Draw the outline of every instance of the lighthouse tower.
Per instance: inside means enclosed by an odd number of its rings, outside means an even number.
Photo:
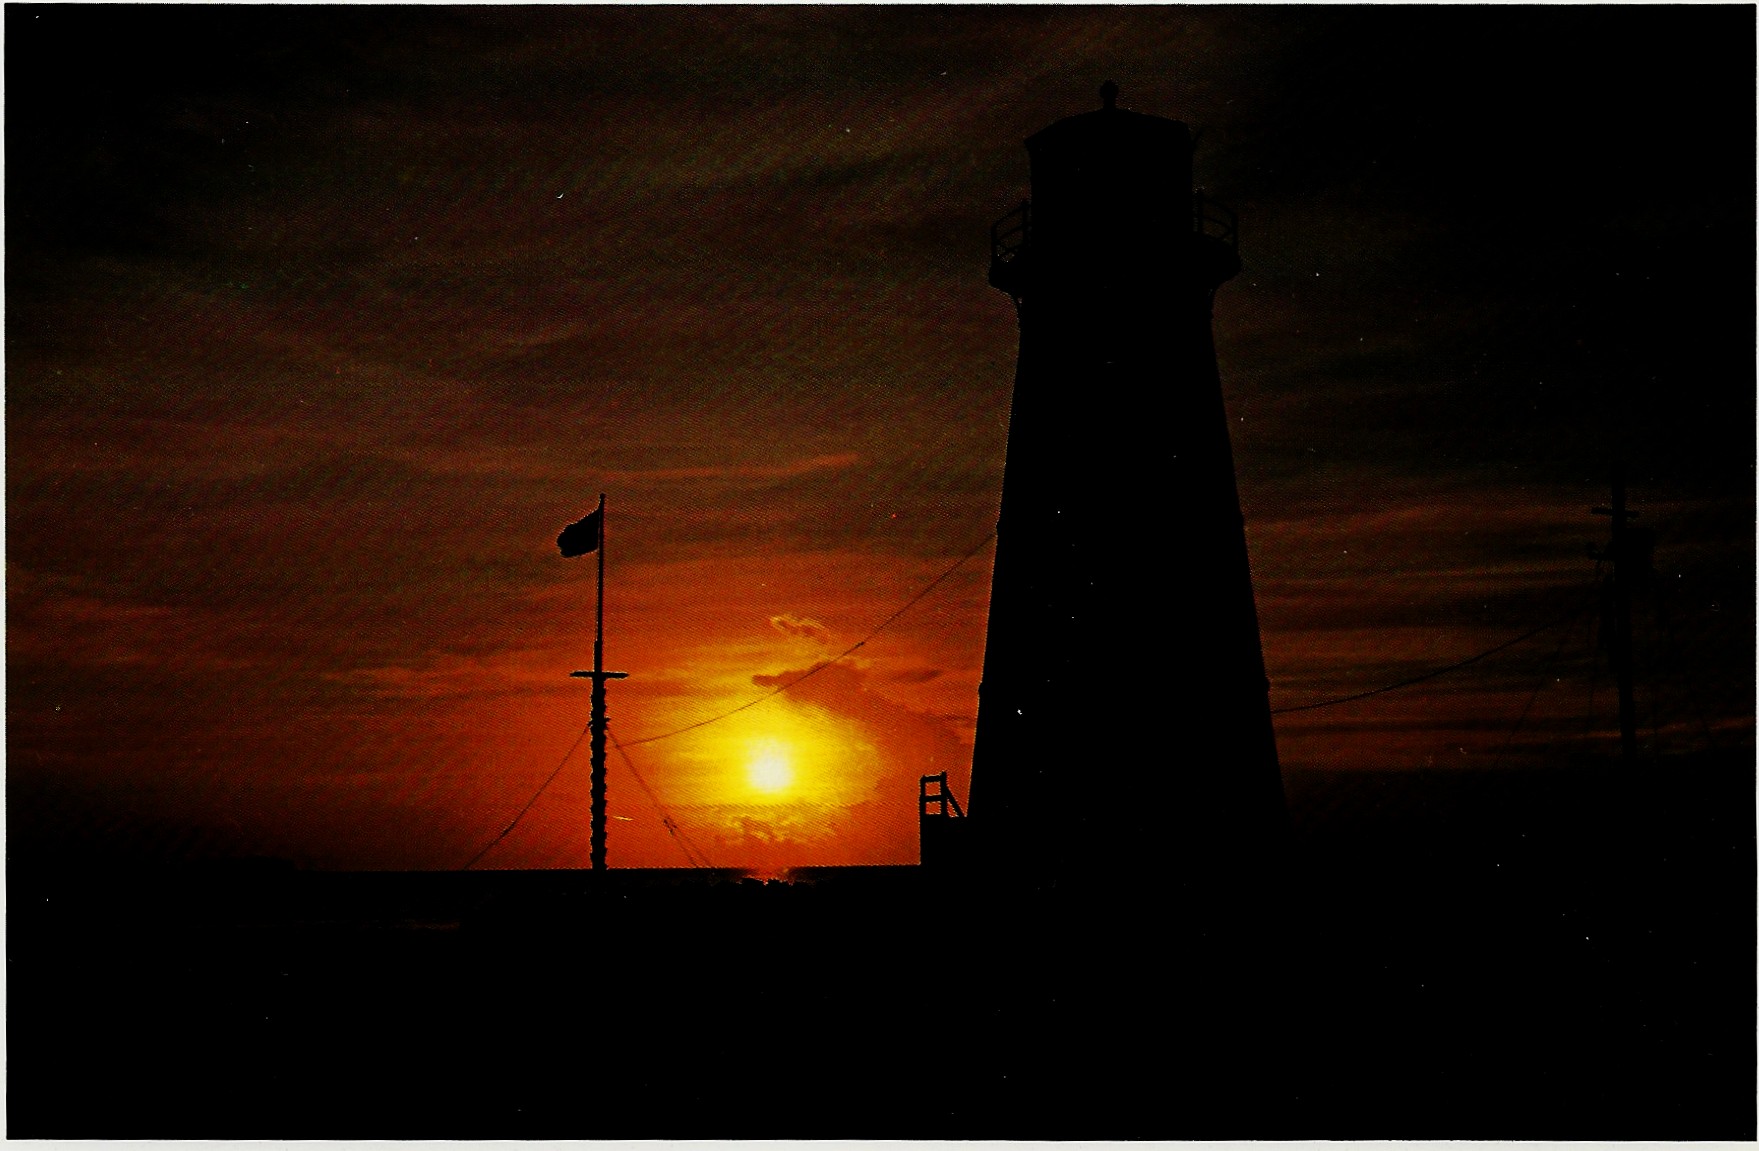
[[[1017,305],[1020,339],[968,811],[970,846],[983,861],[1035,888],[1125,891],[1252,871],[1280,841],[1285,817],[1247,549],[1211,329],[1215,290],[1239,271],[1232,217],[1192,192],[1192,136],[1184,123],[1116,107],[1117,86],[1107,81],[1100,109],[1060,120],[1027,139],[1033,197],[993,228],[990,281]]]

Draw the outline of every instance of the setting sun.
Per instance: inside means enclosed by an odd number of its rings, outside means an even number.
[[[787,747],[773,740],[766,740],[755,745],[747,762],[747,780],[752,787],[761,792],[772,795],[786,791],[794,781],[794,772]]]

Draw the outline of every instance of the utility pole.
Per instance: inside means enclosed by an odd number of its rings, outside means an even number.
[[[1610,507],[1594,507],[1592,513],[1611,517],[1611,540],[1598,559],[1611,559],[1612,573],[1609,583],[1611,609],[1602,616],[1610,630],[1609,643],[1610,656],[1617,682],[1622,759],[1629,766],[1636,760],[1635,709],[1633,683],[1631,631],[1631,584],[1638,574],[1633,569],[1634,555],[1627,529],[1628,521],[1639,515],[1627,509],[1623,462],[1615,462],[1612,471],[1612,503]]]

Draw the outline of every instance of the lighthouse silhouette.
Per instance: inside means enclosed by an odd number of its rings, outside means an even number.
[[[1107,80],[1100,109],[1060,120],[1027,139],[1032,197],[993,227],[990,281],[1016,304],[1020,336],[965,839],[975,858],[1032,888],[1124,893],[1255,874],[1282,843],[1285,812],[1245,536],[1211,328],[1215,291],[1240,271],[1232,216],[1192,191],[1193,139],[1185,123],[1117,108],[1117,85]]]

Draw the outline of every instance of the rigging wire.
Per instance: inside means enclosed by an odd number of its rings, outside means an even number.
[[[662,733],[622,742],[606,730],[622,761],[663,818],[663,824],[694,867],[709,867],[707,857],[680,829],[627,754],[627,748],[661,741],[726,720],[783,693],[859,650],[937,588],[996,538],[994,529],[891,614],[874,626],[863,638],[834,657],[821,662],[755,698],[719,714]],[[1592,596],[1581,605],[1544,624],[1452,664],[1373,689],[1308,704],[1270,709],[1273,716],[1342,705],[1412,686],[1474,664],[1579,616],[1592,602]],[[590,731],[590,724],[576,739],[562,759],[516,815],[462,870],[469,870],[508,836],[558,775]],[[1508,738],[1512,738],[1524,721],[1537,692],[1535,688]],[[1554,651],[1547,674],[1559,654]]]
[[[997,533],[993,530],[903,605],[871,629],[864,638],[829,660],[825,660],[754,699],[721,713],[667,732],[628,741],[621,746],[636,746],[665,740],[724,720],[756,706],[794,687],[859,650],[883,630],[931,593],[942,583],[995,539]]]
[[[831,660],[825,661],[756,698],[726,712],[665,733],[624,742],[616,740],[607,727],[607,733],[626,766],[661,814],[663,823],[694,866],[709,867],[707,856],[693,844],[672,819],[627,755],[625,747],[661,741],[724,720],[786,691],[863,647],[883,630],[931,593],[994,539],[997,533],[994,529],[912,597],[869,631],[866,636]],[[477,853],[462,869],[468,871],[511,833],[561,771],[590,731],[590,723],[524,806],[493,840]]]
[[[570,759],[591,730],[589,725],[584,728],[557,765],[522,808],[492,841],[478,852],[461,870],[468,871],[505,838],[528,812]]]
[[[693,867],[701,868],[710,866],[706,854],[701,851],[678,826],[629,757],[622,743],[607,729],[613,746],[641,789],[661,815],[663,824]]]

